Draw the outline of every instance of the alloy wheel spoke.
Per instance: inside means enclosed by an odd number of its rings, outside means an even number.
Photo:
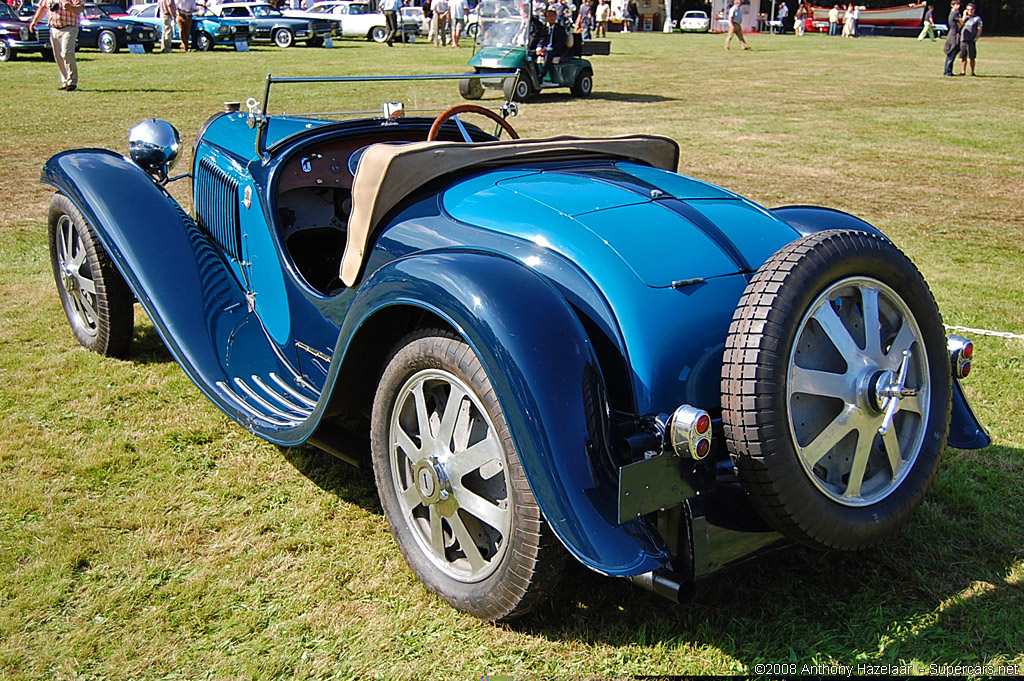
[[[79,288],[84,292],[95,296],[96,289],[94,280],[77,274],[75,277],[78,283]]]
[[[844,497],[859,497],[864,477],[871,452],[875,432],[864,428],[858,430],[858,439]]]
[[[500,531],[504,522],[506,511],[479,495],[462,486],[458,486],[455,494],[459,507],[475,517],[485,524]]]
[[[847,359],[848,364],[854,364],[853,359],[861,357],[863,352],[850,334],[844,323],[838,316],[832,306],[827,301],[814,312],[813,318],[817,320],[824,332],[840,354]]]
[[[401,493],[401,497],[405,502],[410,512],[418,506],[421,502],[420,496],[415,484],[411,484],[408,488],[404,489]]]
[[[493,434],[489,433],[485,439],[458,453],[447,461],[446,466],[449,476],[454,481],[461,480],[464,476],[476,470],[493,461],[500,461],[500,446]]]
[[[409,461],[414,463],[422,459],[424,455],[421,447],[417,447],[411,438],[401,427],[396,427],[396,446],[404,452]]]
[[[919,415],[924,415],[924,410],[923,403],[921,399],[921,393],[917,395],[909,396],[901,398],[899,408],[900,411],[907,411],[915,413]]]
[[[911,348],[917,340],[912,328],[904,321],[896,337],[893,341],[887,356],[888,368],[896,372],[903,360],[902,352]]]
[[[457,386],[452,385],[448,399],[445,405],[436,439],[444,451],[451,451],[453,434],[460,416],[468,417],[468,410],[469,404],[466,400],[466,392]]]
[[[880,360],[882,356],[881,345],[881,321],[879,309],[879,291],[875,288],[860,286],[865,337],[865,353]]]
[[[448,519],[459,542],[460,547],[468,560],[473,571],[475,572],[485,567],[486,563],[470,532],[457,512]]]
[[[435,556],[442,560],[446,560],[445,556],[444,537],[441,514],[436,506],[428,506],[430,537],[430,547]]]
[[[79,293],[76,297],[80,302],[86,320],[90,326],[94,326],[98,317],[98,316],[94,307],[88,296]]]
[[[882,437],[889,462],[893,479],[895,480],[903,466],[903,461],[895,423]]]
[[[801,449],[801,454],[808,465],[812,468],[830,451],[855,428],[850,423],[850,411],[846,409],[838,415],[810,442]]]
[[[416,414],[417,426],[421,441],[424,445],[428,440],[433,439],[430,427],[430,418],[426,406],[426,399],[424,393],[424,384],[421,380],[412,389]]]
[[[805,394],[840,398],[847,402],[852,402],[854,398],[855,386],[852,386],[848,374],[841,374],[810,369],[806,369],[793,364],[790,387],[791,392]]]

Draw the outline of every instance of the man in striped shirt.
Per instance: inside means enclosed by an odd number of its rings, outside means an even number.
[[[84,8],[82,0],[44,0],[39,5],[29,25],[30,31],[35,32],[36,28],[44,16],[48,14],[51,47],[60,73],[61,84],[59,89],[69,91],[77,90],[78,70],[75,51],[79,29],[80,15]]]

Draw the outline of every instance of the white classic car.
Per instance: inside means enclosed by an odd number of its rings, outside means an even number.
[[[710,28],[710,20],[707,12],[696,10],[686,11],[679,22],[679,27],[682,32],[707,32]]]
[[[286,16],[341,20],[341,36],[349,38],[364,38],[378,42],[385,42],[387,34],[385,15],[380,12],[373,12],[367,2],[330,0],[323,2],[318,2],[305,10],[285,10]],[[400,25],[400,31],[409,36],[418,34],[420,25],[415,18],[403,16]]]

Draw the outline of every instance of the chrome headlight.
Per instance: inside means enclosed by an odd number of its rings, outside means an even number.
[[[129,130],[129,153],[132,161],[145,171],[161,181],[166,180],[168,172],[178,160],[181,143],[180,134],[169,122],[154,118],[138,124]]]
[[[224,35],[234,31],[233,27],[230,28],[226,26],[222,25],[217,28],[217,34]]]
[[[134,29],[133,25],[128,25],[124,27],[124,29],[129,36],[133,33]]]

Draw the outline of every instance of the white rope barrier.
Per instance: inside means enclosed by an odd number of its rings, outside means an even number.
[[[971,334],[998,337],[1004,338],[1024,340],[1024,334],[1015,334],[1007,332],[971,328],[967,327],[950,325],[944,325],[948,330],[955,331],[960,331]]]

